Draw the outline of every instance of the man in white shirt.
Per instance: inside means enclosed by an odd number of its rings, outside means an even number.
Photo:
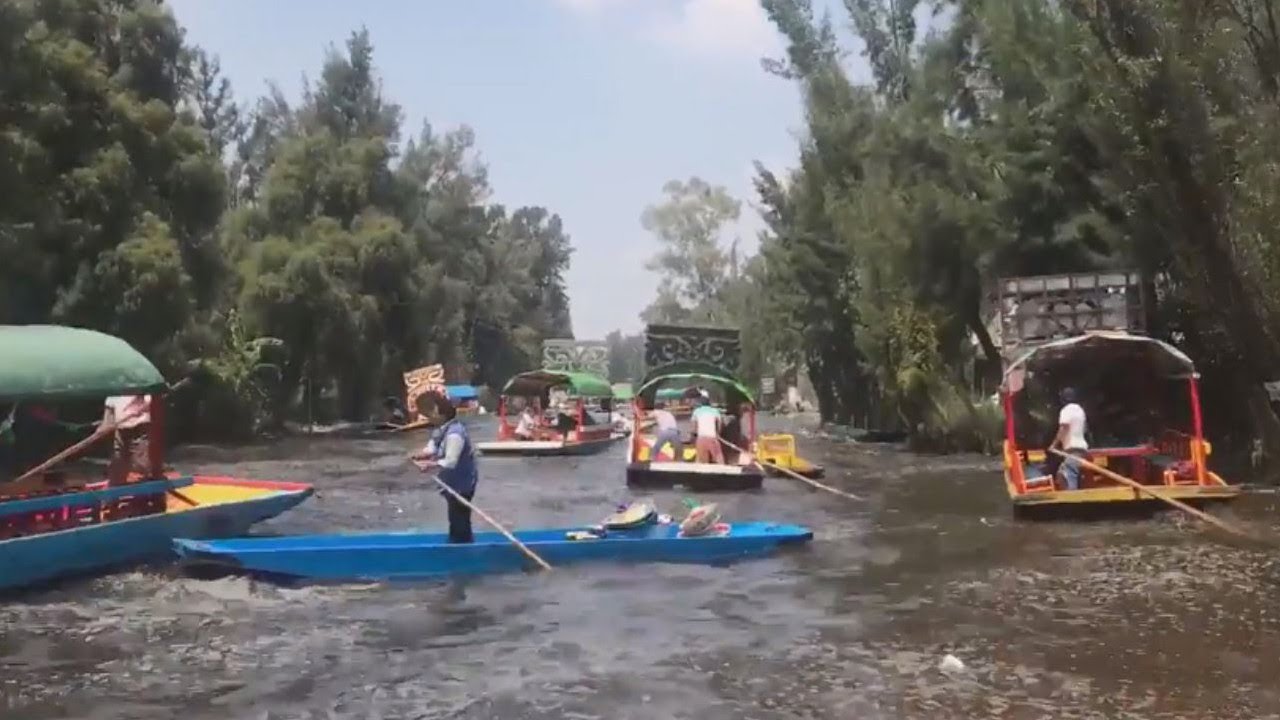
[[[1077,402],[1075,390],[1065,387],[1059,395],[1063,404],[1059,414],[1059,429],[1050,449],[1061,448],[1069,455],[1076,457],[1086,457],[1088,453],[1088,445],[1085,438],[1086,426],[1086,415],[1084,410]],[[1072,457],[1063,458],[1058,473],[1068,490],[1076,490],[1080,489],[1081,467]]]
[[[662,407],[655,407],[652,412],[655,422],[655,438],[650,457],[651,461],[656,461],[660,459],[660,454],[665,446],[671,446],[673,460],[679,461],[683,459],[683,447],[677,420],[671,412]]]
[[[113,485],[126,483],[130,473],[135,471],[145,474],[149,471],[147,437],[150,415],[151,395],[146,395],[108,397],[104,403],[104,412],[99,428],[112,428],[114,432],[113,450],[108,469],[108,482]]]

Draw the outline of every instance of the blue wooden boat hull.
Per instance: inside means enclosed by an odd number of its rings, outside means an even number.
[[[332,582],[423,579],[517,571],[527,567],[529,559],[498,532],[477,533],[473,544],[450,544],[443,533],[342,534],[207,541],[184,539],[174,540],[175,551],[189,564],[222,566],[251,574]],[[522,531],[513,534],[553,566],[590,561],[719,564],[772,552],[783,545],[802,544],[812,539],[812,531],[800,526],[759,522],[733,524],[728,535],[687,538],[677,538],[678,525],[656,525],[632,530],[612,531],[602,539],[568,540],[565,535],[576,528]]]
[[[180,537],[212,538],[242,535],[253,525],[283,513],[300,503],[314,492],[311,487],[297,483],[272,483],[264,481],[237,481],[225,478],[187,479],[155,480],[123,488],[114,488],[0,504],[0,510],[9,513],[25,510],[41,511],[70,503],[83,496],[94,496],[107,501],[114,494],[171,488],[195,498],[238,490],[248,497],[211,501],[192,507],[177,503],[166,512],[87,525],[0,541],[0,590],[14,590],[70,576],[94,574],[125,566],[173,559],[173,539]]]

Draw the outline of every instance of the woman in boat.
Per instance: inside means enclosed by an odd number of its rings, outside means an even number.
[[[531,403],[526,403],[518,418],[517,425],[513,433],[515,438],[519,440],[530,441],[537,439],[538,417]]]
[[[424,471],[437,471],[439,479],[447,486],[468,502],[474,497],[478,480],[478,468],[475,453],[465,425],[457,419],[457,408],[447,398],[438,398],[437,409],[439,426],[424,449],[411,457]],[[461,502],[451,494],[442,489],[441,493],[446,499],[449,528],[449,539],[451,543],[470,543],[474,540],[469,506]]]

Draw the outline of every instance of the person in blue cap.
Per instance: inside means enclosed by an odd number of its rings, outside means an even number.
[[[446,398],[436,397],[437,421],[441,423],[424,449],[410,457],[425,471],[438,471],[438,477],[443,483],[469,503],[474,496],[478,480],[478,469],[473,446],[465,425],[457,419],[457,408]],[[441,489],[447,504],[449,528],[449,539],[451,543],[470,543],[474,541],[471,518],[471,508],[451,493]]]
[[[1059,413],[1058,432],[1049,449],[1060,448],[1071,457],[1086,457],[1088,453],[1088,444],[1085,438],[1086,426],[1086,415],[1082,406],[1078,404],[1075,390],[1067,386],[1060,391],[1061,409]],[[1069,457],[1064,459],[1057,472],[1067,490],[1079,490],[1082,471],[1079,463]]]

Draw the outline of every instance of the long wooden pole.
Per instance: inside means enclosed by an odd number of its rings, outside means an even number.
[[[1230,533],[1251,539],[1257,539],[1252,535],[1175,498],[1168,496],[1151,486],[1144,485],[1138,482],[1078,456],[1074,456],[1052,447],[1050,451],[1064,458],[1064,462],[1072,460],[1095,472],[1173,506]]]
[[[860,501],[864,499],[858,496],[824,484],[803,476],[787,468],[776,465],[756,458],[755,462],[775,469],[791,477],[818,489],[828,492],[853,500]],[[743,449],[723,438],[719,438],[724,445],[741,453],[748,452]]]
[[[100,426],[93,434],[58,453],[35,467],[30,469],[14,480],[8,481],[12,486],[42,474],[49,469],[81,451],[115,430],[114,426]]]
[[[487,522],[502,534],[528,557],[543,569],[549,571],[553,569],[551,565],[520,541],[502,525],[450,487],[437,475],[431,474],[432,479],[446,492],[453,498],[482,517]]]

